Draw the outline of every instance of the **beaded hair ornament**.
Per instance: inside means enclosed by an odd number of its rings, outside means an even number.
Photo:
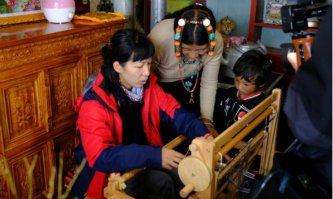
[[[213,31],[213,27],[211,26],[210,21],[208,18],[206,18],[200,21],[192,20],[188,20],[184,18],[180,18],[178,22],[178,26],[176,29],[176,33],[174,38],[175,42],[174,41],[175,49],[175,54],[178,60],[180,76],[184,89],[190,93],[190,103],[194,103],[193,94],[196,88],[198,81],[200,69],[202,68],[202,64],[200,59],[197,59],[195,63],[197,68],[195,69],[196,79],[195,83],[191,91],[192,81],[186,81],[185,84],[183,78],[187,78],[188,76],[184,67],[185,62],[184,61],[181,55],[182,55],[181,50],[181,40],[183,31],[186,24],[193,24],[198,25],[196,24],[202,25],[204,26],[208,34],[208,55],[212,57],[214,54],[215,45],[216,45],[215,39],[215,35]],[[195,78],[192,74],[191,79]],[[184,74],[184,76],[183,77],[182,70]]]
[[[215,35],[213,31],[213,27],[211,26],[210,21],[208,18],[206,18],[200,21],[192,20],[188,20],[184,18],[180,18],[178,22],[178,26],[176,29],[176,33],[174,38],[175,42],[175,54],[178,59],[181,55],[181,40],[183,31],[186,24],[195,24],[195,25],[199,24],[204,26],[207,31],[208,35],[208,41],[209,39],[208,46],[208,54],[209,56],[213,56],[216,43],[215,40]]]

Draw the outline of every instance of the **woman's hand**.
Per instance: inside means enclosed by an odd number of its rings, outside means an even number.
[[[212,136],[211,134],[207,137],[205,138],[208,140],[214,140],[213,134]]]
[[[211,135],[215,138],[219,135],[217,131],[214,127],[212,123],[213,122],[205,118],[203,118],[202,121],[202,123],[203,121],[206,127],[209,131]]]
[[[162,148],[162,167],[168,169],[178,168],[178,166],[181,160],[185,158],[185,157],[186,156],[181,153],[174,151],[176,150],[170,149],[166,149]]]
[[[206,127],[209,131],[211,135],[215,138],[219,135],[217,132],[217,130],[213,127],[211,125],[205,124]]]

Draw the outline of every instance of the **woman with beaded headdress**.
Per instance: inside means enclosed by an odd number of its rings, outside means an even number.
[[[180,10],[175,18],[163,20],[154,27],[148,37],[152,40],[156,48],[156,52],[153,58],[152,69],[158,78],[159,83],[163,88],[165,92],[172,94],[179,103],[185,108],[200,117],[212,134],[218,135],[212,124],[213,120],[213,115],[219,70],[221,61],[223,46],[223,41],[221,35],[216,30],[216,20],[211,10],[204,6],[200,5],[191,5]]]

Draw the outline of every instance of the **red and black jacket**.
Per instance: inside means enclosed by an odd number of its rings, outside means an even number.
[[[142,116],[143,128],[150,146],[133,144],[126,145],[122,145],[122,120],[117,109],[117,98],[107,87],[103,75],[99,73],[93,87],[77,99],[76,103],[76,107],[79,112],[79,117],[77,121],[77,134],[79,141],[75,153],[77,164],[78,166],[85,157],[87,159],[87,163],[76,181],[72,191],[74,197],[82,198],[86,197],[91,198],[103,198],[103,189],[107,184],[107,179],[112,172],[120,172],[127,171],[138,168],[145,168],[161,167],[161,147],[163,143],[159,133],[160,123],[164,122],[185,136],[190,139],[204,135],[209,132],[201,121],[193,114],[183,109],[175,99],[169,94],[165,93],[161,87],[156,82],[157,78],[151,74],[144,91],[143,100]]]

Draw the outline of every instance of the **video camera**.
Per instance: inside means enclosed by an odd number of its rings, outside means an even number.
[[[326,13],[330,5],[331,1],[319,0],[299,0],[299,4],[293,5],[288,5],[284,6],[281,8],[281,12],[283,31],[286,33],[292,32],[293,33],[297,33],[303,30],[307,30],[309,28],[308,24],[309,22],[313,22],[316,24],[315,22],[321,21],[322,18]]]
[[[297,63],[298,67],[304,62],[310,58],[311,54],[310,49],[315,33],[311,32],[303,32],[310,27],[313,28],[318,28],[319,25],[322,18],[326,13],[331,3],[331,0],[288,0],[286,6],[281,7],[281,14],[283,31],[286,33],[292,33],[292,37],[293,43],[295,48],[292,50],[288,44],[280,45],[284,53],[282,61],[287,68],[289,68],[285,61],[287,53],[296,50],[297,56]],[[308,26],[310,22],[311,26]],[[286,48],[290,48],[287,51]]]

